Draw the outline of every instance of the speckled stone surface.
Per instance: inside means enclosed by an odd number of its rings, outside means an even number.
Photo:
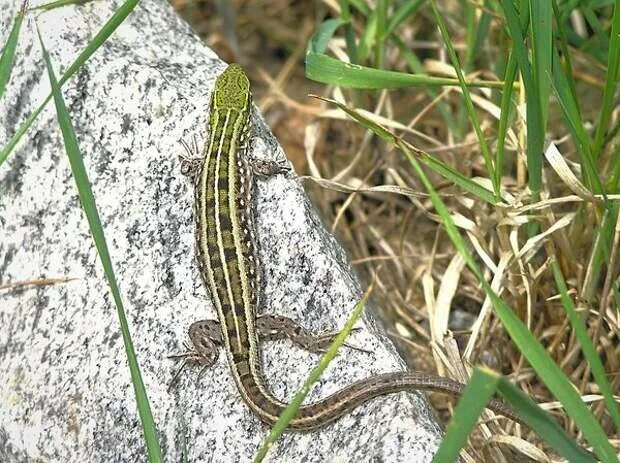
[[[194,251],[191,184],[180,172],[181,138],[203,137],[213,80],[225,66],[162,1],[142,2],[112,37],[63,88],[97,202],[126,309],[133,338],[166,462],[181,461],[184,439],[190,462],[249,462],[269,429],[246,408],[235,388],[223,356],[197,381],[197,369],[188,371],[170,393],[166,388],[177,365],[166,356],[182,351],[188,326],[197,319],[216,316],[197,272]],[[0,291],[0,462],[146,462],[146,453],[117,316],[77,194],[51,103],[0,170],[0,284],[45,277],[76,277],[66,284]],[[295,176],[278,175],[257,183],[257,227],[266,288],[260,313],[279,313],[295,318],[316,331],[341,327],[362,291],[339,244],[326,231]],[[429,462],[442,434],[421,394],[399,393],[374,400],[322,430],[304,434],[286,433],[271,451],[270,462]],[[0,107],[0,142],[2,146],[50,90],[32,15],[23,24],[14,72]],[[39,16],[38,23],[58,74],[64,71],[120,3],[96,1],[83,6],[58,9]],[[311,393],[310,400],[321,398],[358,378],[404,368],[393,347],[367,316],[351,341],[373,351],[372,355],[344,349]],[[290,398],[319,358],[282,341],[267,345],[263,354],[267,379],[278,398]],[[286,156],[256,112],[252,156],[273,160]],[[4,43],[18,6],[9,0],[0,0],[0,43]]]

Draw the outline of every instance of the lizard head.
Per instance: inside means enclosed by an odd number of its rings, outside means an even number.
[[[223,73],[216,80],[213,98],[213,103],[217,109],[222,109],[226,110],[230,109],[242,112],[248,109],[250,102],[250,84],[247,76],[240,65],[234,63],[229,65]]]

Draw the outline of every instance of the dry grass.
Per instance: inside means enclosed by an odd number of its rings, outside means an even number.
[[[220,13],[205,3],[172,2],[225,61],[242,61],[253,81],[255,100],[298,171],[315,179],[305,182],[327,221],[346,244],[357,270],[368,276],[381,264],[375,294],[379,294],[382,318],[407,354],[410,367],[467,381],[470,365],[483,363],[510,377],[520,388],[553,414],[570,435],[581,438],[573,422],[567,418],[507,335],[476,280],[450,242],[424,190],[399,151],[393,149],[325,103],[307,97],[308,92],[334,97],[334,89],[305,80],[303,57],[308,38],[324,15],[337,9],[335,0],[321,3],[280,1],[232,2],[237,15],[235,30],[240,49],[238,56],[230,46]],[[466,233],[487,276],[501,297],[512,307],[588,402],[616,449],[620,449],[620,436],[613,436],[614,429],[561,303],[548,256],[556,256],[576,305],[583,315],[616,395],[620,390],[620,317],[614,302],[611,285],[617,277],[614,258],[590,299],[584,299],[592,268],[591,256],[596,229],[601,220],[597,207],[588,207],[586,192],[579,189],[579,181],[562,167],[562,158],[550,158],[544,172],[542,202],[527,206],[524,122],[517,114],[506,142],[507,154],[502,181],[505,207],[493,207],[465,193],[436,175],[429,174],[461,230]],[[435,155],[469,178],[487,177],[476,136],[465,116],[459,125],[464,133],[450,133],[436,107],[440,100],[456,115],[463,104],[459,90],[443,88],[433,100],[421,89],[348,93],[345,100],[392,122],[393,128],[413,145]],[[479,427],[464,458],[474,461],[550,461],[554,459],[532,444],[537,442],[535,436],[503,420]],[[422,13],[429,21],[408,22],[398,33],[422,60],[429,75],[452,75],[440,37],[436,33],[430,12]],[[596,120],[606,71],[576,50],[573,64],[581,100],[589,103],[582,108],[584,120]],[[566,158],[575,160],[575,148],[556,107],[551,107],[548,137]],[[482,127],[492,147],[499,111],[488,92],[477,91],[476,98]],[[464,41],[457,24],[447,19],[455,49],[463,49]],[[406,68],[388,48],[385,67],[395,70]],[[433,402],[443,418],[448,419],[450,403],[441,398]],[[494,80],[490,66],[471,75]],[[539,223],[537,235],[528,240],[527,223]],[[611,255],[615,256],[620,230],[617,225]],[[377,191],[376,186],[398,187],[396,192]],[[488,49],[489,56],[497,55],[499,50]],[[503,445],[482,445],[490,440]]]

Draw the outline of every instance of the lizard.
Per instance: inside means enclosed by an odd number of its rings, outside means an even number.
[[[188,333],[190,342],[185,353],[173,357],[185,359],[174,377],[173,382],[187,363],[194,363],[203,367],[201,373],[217,361],[219,347],[223,346],[236,387],[249,408],[264,422],[273,425],[287,405],[270,392],[261,367],[260,342],[287,338],[305,350],[317,353],[324,353],[338,332],[313,333],[288,317],[268,314],[257,316],[261,293],[261,273],[254,222],[254,184],[256,175],[272,175],[287,169],[280,164],[249,159],[249,145],[252,101],[249,79],[240,65],[232,63],[217,78],[212,96],[208,123],[209,135],[202,157],[183,160],[182,171],[193,179],[195,199],[194,203],[196,252],[199,272],[216,310],[218,320],[198,320],[191,325]],[[305,431],[326,425],[375,397],[402,391],[424,390],[461,395],[465,387],[462,383],[443,377],[415,371],[403,371],[375,375],[353,383],[325,398],[302,406],[288,425],[290,430]],[[516,421],[522,422],[509,405],[492,398],[487,407]]]

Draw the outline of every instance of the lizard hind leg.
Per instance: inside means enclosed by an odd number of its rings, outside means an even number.
[[[180,366],[174,374],[169,386],[169,390],[179,377],[185,367],[191,364],[197,364],[202,367],[199,373],[197,380],[199,380],[202,374],[217,361],[219,354],[218,348],[222,345],[222,340],[219,322],[212,320],[200,320],[192,324],[189,329],[188,333],[191,343],[185,343],[186,352],[169,356],[168,358],[183,360]]]

